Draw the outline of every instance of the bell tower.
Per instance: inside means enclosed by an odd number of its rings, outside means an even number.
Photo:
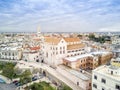
[[[37,36],[40,36],[41,32],[40,31],[40,26],[38,26],[37,29]]]

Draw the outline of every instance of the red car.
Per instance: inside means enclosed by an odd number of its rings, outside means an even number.
[[[18,80],[14,80],[16,81],[11,82],[15,84],[16,83],[18,83]]]

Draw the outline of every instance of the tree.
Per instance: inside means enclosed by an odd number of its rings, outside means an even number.
[[[77,37],[82,38],[82,35],[78,34],[80,35],[77,35]]]
[[[23,77],[28,77],[32,75],[30,71],[31,70],[25,70],[22,74]]]
[[[51,86],[50,85],[50,84],[44,81],[43,81],[39,83],[35,83],[30,86],[29,85],[29,89],[34,90],[57,90]]]
[[[22,72],[22,71],[19,67],[15,67],[14,70],[16,75],[20,75]]]
[[[12,80],[14,73],[15,75],[14,71],[14,67],[15,65],[11,63],[6,63],[4,67],[3,66],[3,70],[2,74],[7,77],[11,79]]]
[[[90,34],[89,37],[89,39],[94,40],[95,39],[95,35],[94,34]]]
[[[34,83],[34,84],[30,86],[30,89],[35,90],[44,90],[44,87],[38,83]]]
[[[104,43],[105,41],[105,37],[103,36],[96,38],[92,41],[101,42],[99,43]]]
[[[20,79],[20,83],[23,84],[27,83],[31,81],[31,75],[32,75],[30,71],[31,70],[25,70],[21,75]]]
[[[63,90],[72,90],[69,86],[65,85],[63,86]]]
[[[0,63],[0,70],[2,70],[4,66],[4,65],[1,61]]]

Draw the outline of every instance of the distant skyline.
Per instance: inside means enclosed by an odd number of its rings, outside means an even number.
[[[41,32],[113,32],[120,31],[120,0],[0,0],[0,32],[37,32],[37,27],[40,26],[41,30]]]

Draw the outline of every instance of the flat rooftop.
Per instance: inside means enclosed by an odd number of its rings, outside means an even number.
[[[89,54],[85,54],[81,55],[72,57],[63,58],[66,60],[73,62],[73,61],[77,61],[79,59],[90,56],[91,57],[93,57],[93,55]]]
[[[89,54],[95,54],[93,55],[102,54],[107,54],[111,52],[103,51],[95,51],[97,52],[92,52]]]
[[[83,80],[90,80],[90,78],[86,76],[84,76],[86,75],[82,73],[74,70],[69,70],[70,73]]]
[[[107,77],[117,81],[120,82],[120,75],[111,75],[110,72],[109,74],[107,70],[110,68],[111,70],[112,68],[109,66],[104,65],[102,66],[101,66],[97,68],[94,70],[92,71],[98,73],[99,74]],[[114,70],[120,70],[120,68],[116,68],[118,69],[113,69]]]
[[[61,68],[62,68],[67,72],[83,80],[90,80],[91,79],[91,75],[87,75],[86,73],[82,73],[79,71],[74,70],[66,66],[62,65],[58,66]]]
[[[102,51],[104,52],[101,51],[99,52],[92,52],[87,54],[83,54],[78,56],[69,57],[63,58],[66,60],[72,62],[77,61],[79,59],[86,57],[94,57],[94,55],[103,54],[108,54],[109,52]]]

